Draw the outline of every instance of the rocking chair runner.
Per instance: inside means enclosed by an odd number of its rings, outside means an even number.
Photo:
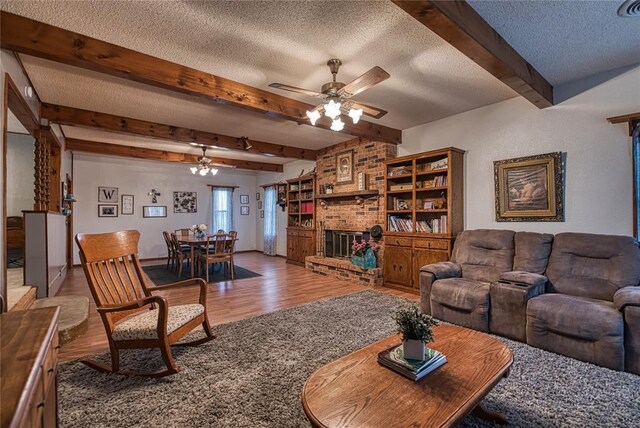
[[[206,307],[207,285],[202,279],[193,279],[156,287],[143,272],[137,253],[140,235],[138,231],[130,230],[118,232],[101,234],[76,234],[76,241],[80,250],[80,258],[89,286],[107,333],[112,363],[111,368],[103,364],[90,360],[81,361],[89,366],[102,372],[155,377],[161,377],[177,373],[179,369],[176,365],[171,353],[170,345],[197,345],[211,340],[215,338],[208,319]],[[151,373],[123,371],[119,367],[119,349],[160,348],[167,369]],[[199,303],[193,304],[170,306],[164,297],[152,295],[157,291],[163,291],[190,285],[200,285]],[[175,343],[201,324],[207,337],[185,343]]]

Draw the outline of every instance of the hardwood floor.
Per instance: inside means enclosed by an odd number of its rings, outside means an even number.
[[[284,258],[265,256],[260,252],[238,253],[235,257],[235,264],[263,275],[258,277],[212,284],[208,292],[209,319],[213,326],[230,322],[239,320],[328,298],[370,289],[369,287],[312,273],[301,267],[285,263]],[[108,346],[104,328],[91,297],[83,271],[79,266],[69,272],[58,295],[84,295],[89,297],[91,302],[88,330],[84,335],[73,341],[62,346],[59,356],[61,362],[106,351]],[[198,290],[195,286],[182,290],[175,290],[164,293],[170,304],[197,303]],[[418,300],[419,296],[388,288],[382,288],[378,290]],[[148,265],[162,264],[162,260],[142,263]]]

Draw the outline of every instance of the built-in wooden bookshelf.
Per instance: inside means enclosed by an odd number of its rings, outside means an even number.
[[[421,266],[438,261],[448,260],[450,256],[454,237],[463,229],[463,161],[464,151],[454,148],[447,148],[394,159],[385,162],[385,237],[384,278],[387,285],[419,290],[419,271]]]
[[[315,214],[316,208],[315,201],[316,191],[315,193],[316,181],[315,174],[309,174],[293,179],[287,180],[287,261],[293,263],[300,264],[304,264],[306,256],[315,255]]]

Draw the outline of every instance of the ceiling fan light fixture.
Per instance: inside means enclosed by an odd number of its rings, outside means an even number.
[[[211,174],[215,176],[218,172],[218,169],[214,168],[210,168],[212,169],[210,170]]]
[[[340,116],[340,113],[341,103],[337,102],[335,102],[332,98],[328,103],[324,105],[325,111],[325,115],[330,118],[335,120],[336,118]]]
[[[336,119],[334,119],[330,128],[331,130],[336,131],[341,131],[344,127],[345,125],[339,117]]]
[[[312,111],[307,111],[306,114],[307,116],[310,120],[311,124],[315,126],[316,122],[321,116],[321,115],[318,110],[314,110]]]
[[[195,167],[191,167],[190,169],[191,173],[195,175],[198,171],[198,168],[194,166]]]
[[[348,115],[352,118],[354,124],[357,124],[359,121],[363,113],[363,109],[357,109],[351,108],[349,111]]]

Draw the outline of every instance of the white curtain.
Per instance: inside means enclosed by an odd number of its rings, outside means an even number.
[[[211,233],[215,233],[221,229],[226,233],[227,233],[234,228],[233,215],[233,188],[217,187],[212,188],[213,199],[212,210],[212,222]]]
[[[264,254],[273,256],[277,255],[277,226],[276,197],[276,186],[273,186],[265,188],[264,205]]]

